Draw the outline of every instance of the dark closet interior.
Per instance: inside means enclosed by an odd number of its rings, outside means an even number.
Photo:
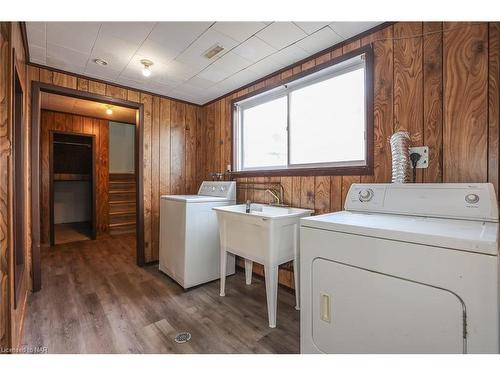
[[[90,239],[95,239],[96,234],[95,215],[95,197],[94,154],[93,150],[94,140],[93,136],[53,132],[51,138],[51,245]]]

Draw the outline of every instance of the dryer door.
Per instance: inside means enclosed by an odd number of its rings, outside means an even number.
[[[450,291],[400,278],[387,275],[328,260],[317,258],[313,263],[312,306],[312,320],[313,340],[318,349],[325,353],[466,353],[465,327],[466,311],[461,299]]]

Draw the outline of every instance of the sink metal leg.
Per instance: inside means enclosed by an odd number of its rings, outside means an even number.
[[[225,296],[225,285],[226,275],[227,257],[228,255],[226,250],[221,249],[220,254],[220,296]]]
[[[265,278],[267,305],[269,325],[270,328],[276,328],[277,299],[278,283],[278,266],[264,265]]]
[[[246,285],[251,285],[252,281],[253,262],[251,260],[245,259],[245,271]]]

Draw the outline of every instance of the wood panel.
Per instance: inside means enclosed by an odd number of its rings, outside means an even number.
[[[429,163],[428,168],[423,171],[424,177],[424,182],[435,183],[442,182],[443,113],[442,76],[442,34],[439,32],[442,28],[442,22],[424,22],[423,29],[424,33],[431,33],[423,37],[423,90],[424,88],[423,103],[424,139],[423,144],[429,146]]]
[[[40,175],[41,186],[40,199],[40,219],[41,243],[45,245],[49,245],[50,235],[50,223],[49,188],[50,184],[49,165],[49,137],[50,131],[60,131],[93,135],[96,137],[96,147],[94,151],[96,163],[96,220],[97,234],[100,235],[107,233],[109,224],[109,185],[108,181],[109,167],[109,141],[108,122],[105,120],[45,110],[41,110],[41,141],[40,158],[41,162]]]
[[[23,99],[21,111],[23,120],[20,124],[23,144],[25,145],[23,149],[17,148],[17,152],[21,152],[25,161],[29,160],[28,147],[30,140],[28,126],[29,97],[28,78],[21,28],[17,22],[0,22],[0,348],[18,348],[23,334],[23,325],[30,274],[30,262],[31,231],[29,215],[31,208],[29,197],[29,168],[26,166],[22,190],[16,189],[16,204],[22,202],[23,206],[14,209],[24,209],[23,221],[19,224],[23,228],[13,228],[14,212],[13,176],[14,166],[13,150],[15,149],[14,140],[14,127],[12,110],[14,101],[12,96],[13,88],[13,77],[14,65],[17,71],[23,92]],[[14,235],[24,237],[19,239],[19,243],[23,243],[24,271],[18,283],[14,283],[14,252],[13,241]],[[14,297],[17,293],[16,306],[14,302]]]
[[[195,194],[198,189],[196,177],[196,142],[197,120],[197,114],[198,110],[192,106],[186,106],[185,121],[185,187],[184,191],[190,194]]]
[[[423,90],[422,67],[422,37],[412,37],[410,36],[422,34],[422,22],[402,22],[394,25],[394,105],[394,131],[408,131],[411,139],[412,145],[422,145],[423,137]],[[422,182],[422,171],[418,169],[416,182]]]
[[[159,133],[160,141],[159,157],[160,165],[160,194],[165,195],[170,194],[170,123],[170,117],[171,103],[169,100],[161,98],[160,101],[160,114],[159,118],[160,134]]]
[[[152,223],[151,219],[152,211],[151,199],[152,189],[152,180],[151,167],[152,153],[151,148],[152,106],[152,99],[151,95],[140,93],[140,100],[144,107],[143,138],[143,186],[144,222],[144,253],[147,262],[153,259],[152,245],[151,241],[152,235]]]
[[[171,104],[171,119],[170,142],[171,151],[170,184],[171,194],[181,194],[185,188],[185,165],[186,161],[185,157],[186,143],[186,136],[185,119],[186,105],[183,103],[176,102]]]
[[[152,114],[151,142],[152,146],[151,149],[152,154],[151,163],[151,241],[152,253],[151,255],[152,259],[158,259],[159,255],[159,225],[160,185],[159,181],[160,175],[160,160],[159,156],[160,150],[160,101],[160,97],[153,97]],[[154,155],[158,157],[153,157]]]
[[[500,155],[499,147],[500,129],[500,22],[495,22],[489,24],[489,68],[488,109],[489,109],[488,120],[488,180],[495,186],[498,198],[499,194],[499,171],[500,165],[499,161]]]
[[[9,100],[10,80],[9,65],[10,37],[9,24],[1,21],[0,26],[0,150],[3,150],[0,154],[0,348],[5,348],[10,346],[10,289],[9,277],[10,273],[9,266],[10,238],[9,205],[10,191],[8,187],[10,180],[8,166],[9,160],[8,153],[10,149],[9,118]]]
[[[487,182],[487,139],[488,124],[487,120],[488,110],[488,29],[487,23],[475,24],[463,24],[451,22],[444,24],[445,31],[443,36],[444,58],[444,85],[443,172],[443,182]]]

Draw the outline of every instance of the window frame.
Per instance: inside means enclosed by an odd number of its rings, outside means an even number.
[[[373,175],[374,132],[373,127],[373,50],[372,45],[366,45],[300,73],[263,88],[235,98],[231,99],[232,161],[232,168],[236,169],[238,157],[236,147],[241,138],[239,132],[241,117],[237,123],[235,119],[238,114],[237,105],[244,100],[252,104],[245,107],[250,108],[259,104],[285,96],[289,97],[291,91],[334,77],[345,70],[336,71],[302,82],[300,81],[327,68],[334,66],[360,55],[365,55],[365,119],[366,129],[365,152],[366,158],[364,165],[356,165],[357,162],[338,163],[332,167],[331,163],[299,164],[288,164],[287,168],[273,167],[264,167],[253,169],[247,169],[239,171],[234,170],[232,174],[236,177],[277,176],[322,175]],[[290,159],[290,129],[287,133],[288,139],[287,143],[288,163]],[[281,72],[292,67],[287,67],[269,76],[275,76]],[[293,89],[285,87],[293,83]],[[288,105],[288,113],[290,109]]]

